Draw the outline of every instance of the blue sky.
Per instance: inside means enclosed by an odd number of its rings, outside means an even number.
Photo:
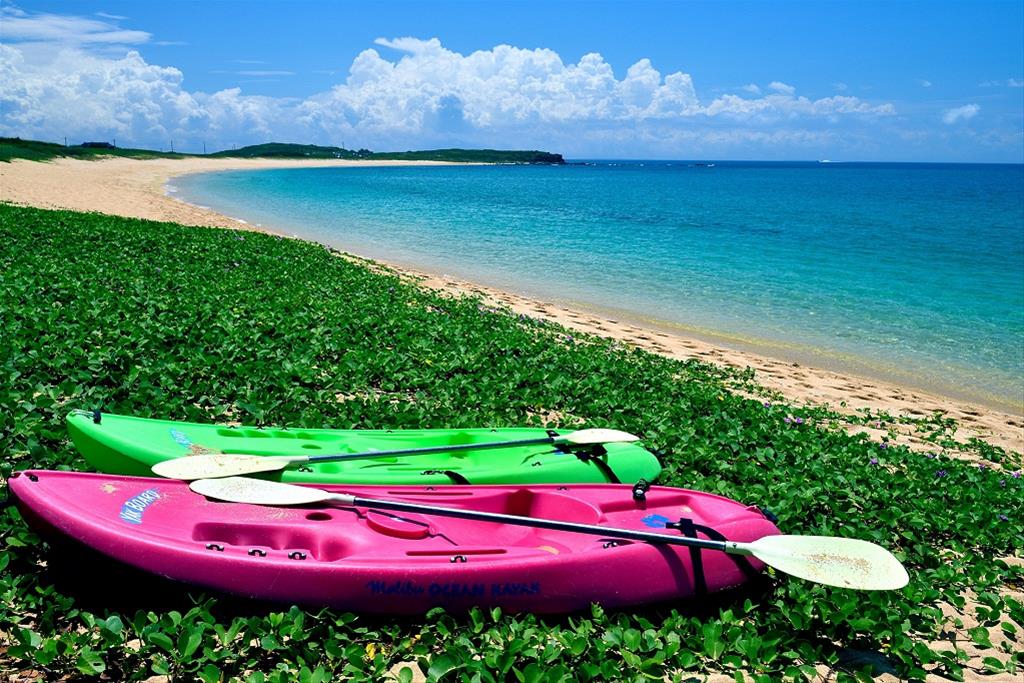
[[[55,140],[111,139],[127,144],[200,151],[273,140],[391,149],[459,146],[549,149],[574,157],[972,161],[1024,162],[1024,3],[1018,2],[511,2],[49,2],[5,2],[0,19],[0,133]]]

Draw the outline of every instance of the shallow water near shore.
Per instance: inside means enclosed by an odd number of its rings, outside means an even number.
[[[1024,167],[1016,165],[752,163],[624,162],[606,161],[560,167],[488,166],[325,168],[223,172],[182,177],[173,181],[179,197],[268,228],[322,241],[363,256],[448,274],[488,285],[696,334],[779,357],[867,375],[1020,412],[1024,403]]]

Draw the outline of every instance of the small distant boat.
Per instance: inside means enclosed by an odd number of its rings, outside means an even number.
[[[820,159],[819,161],[818,159],[818,163],[825,164],[833,163],[832,160],[826,159]]]

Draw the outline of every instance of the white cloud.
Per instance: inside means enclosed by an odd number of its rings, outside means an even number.
[[[761,94],[761,88],[757,85],[752,83],[742,86],[740,89],[755,95]]]
[[[813,100],[802,96],[796,97],[790,94],[776,94],[757,99],[747,99],[732,95],[725,95],[711,102],[703,111],[711,117],[723,114],[739,118],[759,117],[768,120],[801,116],[823,117],[851,114],[860,114],[886,116],[896,114],[895,108],[891,104],[873,105],[856,97],[839,95]]]
[[[19,9],[7,7],[0,9],[0,20],[2,20],[4,40],[8,42],[43,42],[73,45],[105,44],[112,45],[133,45],[148,42],[151,37],[149,32],[123,29],[109,22],[77,16],[49,14],[44,13],[31,15]],[[114,19],[108,15],[99,15]]]
[[[163,139],[171,132],[184,130],[201,123],[204,117],[196,98],[181,88],[182,73],[174,68],[149,65],[134,51],[117,60],[93,57],[73,47],[57,50],[49,64],[27,64],[16,47],[0,46],[0,72],[6,85],[0,95],[3,112],[2,127],[41,137],[119,137],[127,141]]]
[[[438,38],[379,38],[376,45],[398,53],[386,58],[376,49],[365,49],[350,63],[345,78],[327,91],[300,98],[253,97],[236,87],[210,93],[185,90],[180,70],[148,63],[139,52],[124,47],[114,54],[103,36],[122,32],[115,26],[90,19],[34,14],[6,10],[7,15],[23,19],[19,35],[50,36],[47,40],[0,46],[0,134],[49,139],[118,139],[118,143],[159,147],[172,136],[177,149],[198,148],[203,140],[212,149],[276,139],[338,144],[342,141],[380,149],[450,145],[515,147],[586,148],[589,140],[612,144],[647,141],[658,151],[657,139],[743,140],[768,145],[773,140],[809,140],[823,133],[802,129],[807,124],[833,125],[840,117],[877,117],[895,114],[894,106],[841,95],[813,100],[796,95],[793,87],[775,80],[765,95],[754,83],[743,88],[751,97],[732,95],[701,101],[691,76],[683,71],[662,74],[649,59],[639,59],[620,79],[600,53],[590,53],[568,64],[555,51],[502,45],[464,55],[445,48]],[[291,71],[261,68],[258,61],[237,59],[235,64],[257,67],[229,73],[256,78],[293,75]],[[88,29],[95,39],[68,39],[69,26]],[[738,121],[746,128],[741,138],[729,132]],[[793,130],[756,130],[762,126],[788,127]]]
[[[979,83],[979,87],[997,87],[1024,88],[1024,80],[1020,79],[1010,78],[1004,81],[1002,80],[989,80]]]
[[[250,77],[289,76],[294,75],[295,72],[283,70],[243,70],[237,72],[238,75]]]
[[[773,91],[787,95],[793,95],[796,91],[795,87],[779,81],[772,81],[768,87]]]
[[[930,81],[926,79],[917,79],[917,82],[921,87],[928,88],[932,87],[933,83]]]
[[[947,124],[953,124],[959,121],[966,121],[976,116],[980,110],[980,106],[976,104],[969,104],[962,106],[945,110],[942,116],[943,122]]]

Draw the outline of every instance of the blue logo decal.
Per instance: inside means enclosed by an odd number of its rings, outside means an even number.
[[[185,448],[189,448],[192,444],[189,438],[182,432],[177,429],[172,428],[170,431],[171,437],[180,445]]]
[[[160,498],[160,496],[156,489],[151,488],[144,491],[129,499],[122,505],[119,516],[123,520],[132,524],[141,524],[144,511],[152,503]]]
[[[640,520],[647,526],[653,528],[665,528],[670,519],[661,514],[652,514],[645,517]]]

